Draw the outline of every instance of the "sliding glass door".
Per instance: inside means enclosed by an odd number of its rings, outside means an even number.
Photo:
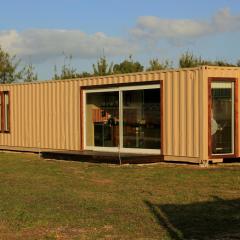
[[[234,91],[235,82],[212,81],[211,84],[211,143],[211,154],[215,155],[220,154],[220,155],[225,154],[234,154],[234,131],[235,133],[234,124],[235,115],[234,110],[234,98],[235,100]]]
[[[85,115],[86,113],[85,124],[86,137],[85,141],[87,146],[96,147],[101,147],[110,148],[119,146],[119,95],[118,91],[110,91],[106,92],[99,92],[87,93],[86,96]]]
[[[123,91],[123,147],[126,148],[153,149],[160,149],[160,93],[159,89],[143,89],[141,90],[133,90]]]
[[[160,153],[160,120],[160,85],[155,85],[140,86],[128,87],[123,87],[101,90],[86,90],[84,94],[84,124],[85,134],[84,139],[85,145],[85,149],[108,151],[137,152],[151,152]]]

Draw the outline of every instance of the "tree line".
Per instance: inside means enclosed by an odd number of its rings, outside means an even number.
[[[76,68],[72,67],[71,60],[72,62],[72,55],[68,56],[64,55],[64,64],[60,68],[60,72],[55,65],[54,68],[54,73],[52,77],[53,80],[67,79],[88,77],[95,76],[102,76],[116,74],[132,73],[137,72],[173,69],[173,62],[169,60],[161,60],[158,58],[154,58],[149,60],[149,66],[145,68],[139,61],[135,61],[131,54],[128,58],[117,64],[112,63],[114,62],[109,62],[105,56],[100,57],[95,64],[92,65],[92,72],[82,71],[84,72],[78,72]],[[26,64],[25,66],[21,66],[21,60],[16,57],[15,55],[11,55],[0,47],[0,83],[3,84],[22,81],[25,82],[32,82],[38,80],[38,76],[35,68],[32,63]],[[203,59],[202,57],[196,56],[191,52],[187,51],[181,55],[178,61],[179,68],[185,68],[196,67],[204,65],[217,66],[227,66],[240,67],[240,60],[235,63],[230,63],[224,60],[218,60],[212,61]]]

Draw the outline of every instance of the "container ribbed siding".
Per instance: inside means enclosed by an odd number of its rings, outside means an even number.
[[[75,81],[68,81],[45,82],[30,84],[17,84],[2,86],[0,86],[0,90],[7,90],[10,94],[10,133],[0,133],[0,146],[8,146],[34,148],[60,149],[79,150],[80,129],[79,114],[75,114],[79,112],[79,81]]]
[[[239,78],[239,68],[199,67],[199,68],[164,71],[146,72],[140,73],[70,80],[46,81],[31,83],[0,85],[0,91],[10,91],[10,133],[0,133],[0,146],[66,150],[81,150],[82,143],[81,141],[82,137],[80,117],[80,91],[81,87],[107,85],[125,83],[133,83],[163,80],[163,140],[163,146],[162,153],[168,160],[172,160],[188,158],[192,161],[198,161],[201,159],[208,159],[208,77],[234,77]]]

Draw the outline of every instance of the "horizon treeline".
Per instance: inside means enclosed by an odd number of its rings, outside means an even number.
[[[147,67],[144,67],[140,62],[133,59],[132,55],[128,55],[130,56],[119,63],[109,62],[106,56],[103,56],[98,59],[96,63],[92,64],[92,72],[84,71],[80,72],[72,66],[72,56],[70,55],[68,56],[64,55],[64,62],[59,71],[58,70],[56,64],[53,68],[53,75],[51,79],[56,80],[78,78],[88,77],[95,76],[103,76],[115,74],[133,73],[135,72],[152,71],[170,69],[174,69],[173,61],[168,59],[162,60],[158,58],[154,58],[150,59]],[[15,55],[11,55],[7,52],[3,50],[0,45],[0,83],[2,84],[16,82],[32,82],[38,80],[38,75],[36,71],[35,66],[31,63],[27,64],[21,68],[20,66],[21,60]],[[215,61],[203,59],[201,56],[196,56],[191,52],[187,51],[182,54],[178,60],[178,68],[188,68],[202,66],[202,65],[219,66],[240,67],[240,59],[235,63],[231,63],[225,60],[215,60]]]

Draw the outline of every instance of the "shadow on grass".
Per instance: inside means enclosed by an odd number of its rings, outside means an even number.
[[[158,222],[162,227],[166,229],[170,237],[175,240],[190,239],[240,239],[240,199],[228,200],[224,200],[217,197],[214,197],[213,201],[189,204],[183,205],[185,204],[154,204],[149,201],[145,201],[145,203]]]

